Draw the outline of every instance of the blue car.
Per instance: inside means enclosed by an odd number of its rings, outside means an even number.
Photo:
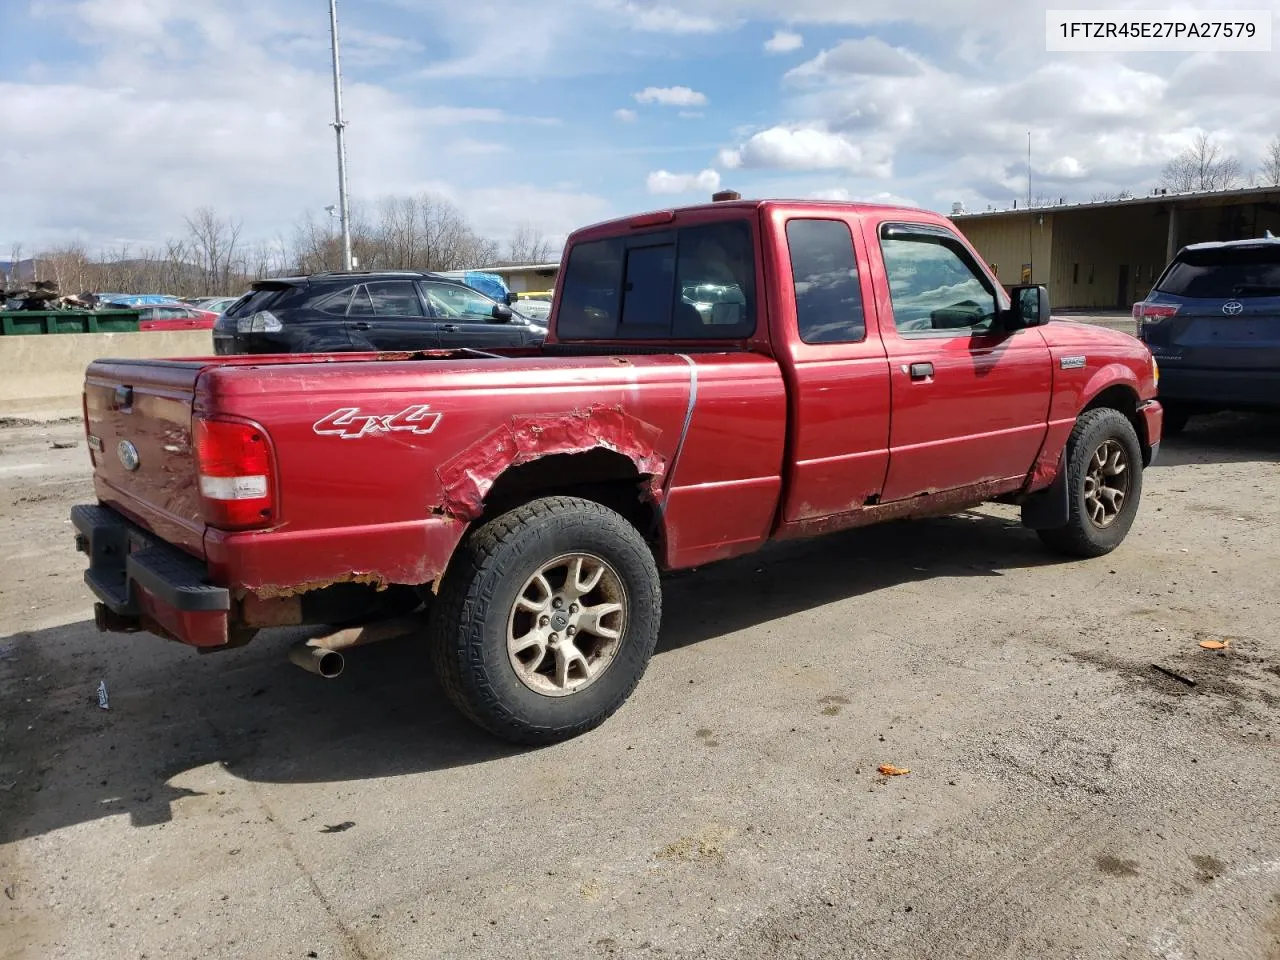
[[[1148,345],[1160,368],[1159,399],[1165,411],[1164,432],[1169,435],[1182,431],[1191,415],[1222,410],[1280,409],[1280,239],[1268,233],[1263,239],[1193,244],[1183,248],[1160,276],[1147,298],[1133,307],[1138,338]]]

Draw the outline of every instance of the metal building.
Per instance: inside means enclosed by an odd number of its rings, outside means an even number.
[[[957,212],[951,217],[989,264],[994,264],[999,280],[1007,287],[1027,281],[1047,285],[1054,309],[1125,309],[1145,297],[1159,273],[1180,247],[1190,243],[1262,237],[1267,229],[1280,236],[1280,185],[1204,193],[1158,194],[1130,199],[970,213]]]

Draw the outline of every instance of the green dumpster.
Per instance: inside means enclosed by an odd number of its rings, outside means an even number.
[[[31,335],[65,333],[138,332],[140,311],[125,309],[113,309],[98,311],[28,311],[0,310],[0,335]]]

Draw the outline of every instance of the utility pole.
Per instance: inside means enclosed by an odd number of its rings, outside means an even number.
[[[1029,129],[1027,143],[1027,196],[1029,251],[1028,260],[1031,270],[1031,276],[1028,282],[1034,282],[1034,230],[1033,226],[1035,218],[1032,214],[1032,166],[1031,162],[1032,140],[1032,133]]]
[[[345,142],[344,132],[346,124],[343,118],[337,10],[337,0],[329,0],[334,94],[334,120],[331,124],[335,130],[337,151],[339,202],[343,252],[343,270],[350,271],[353,267],[349,201],[348,197]]]

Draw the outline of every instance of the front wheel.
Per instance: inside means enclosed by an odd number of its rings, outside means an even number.
[[[1124,540],[1136,515],[1142,491],[1142,454],[1135,428],[1122,413],[1113,409],[1094,409],[1079,418],[1068,440],[1066,462],[1069,508],[1069,522],[1062,527],[1037,531],[1042,541],[1055,550],[1071,556],[1098,557],[1111,552]]]
[[[661,595],[654,555],[636,529],[617,513],[597,503],[567,496],[538,499],[489,521],[467,538],[445,577],[428,625],[432,660],[446,695],[463,714],[495,735],[519,744],[540,745],[566,740],[600,725],[623,704],[642,676],[656,644],[661,613]]]

